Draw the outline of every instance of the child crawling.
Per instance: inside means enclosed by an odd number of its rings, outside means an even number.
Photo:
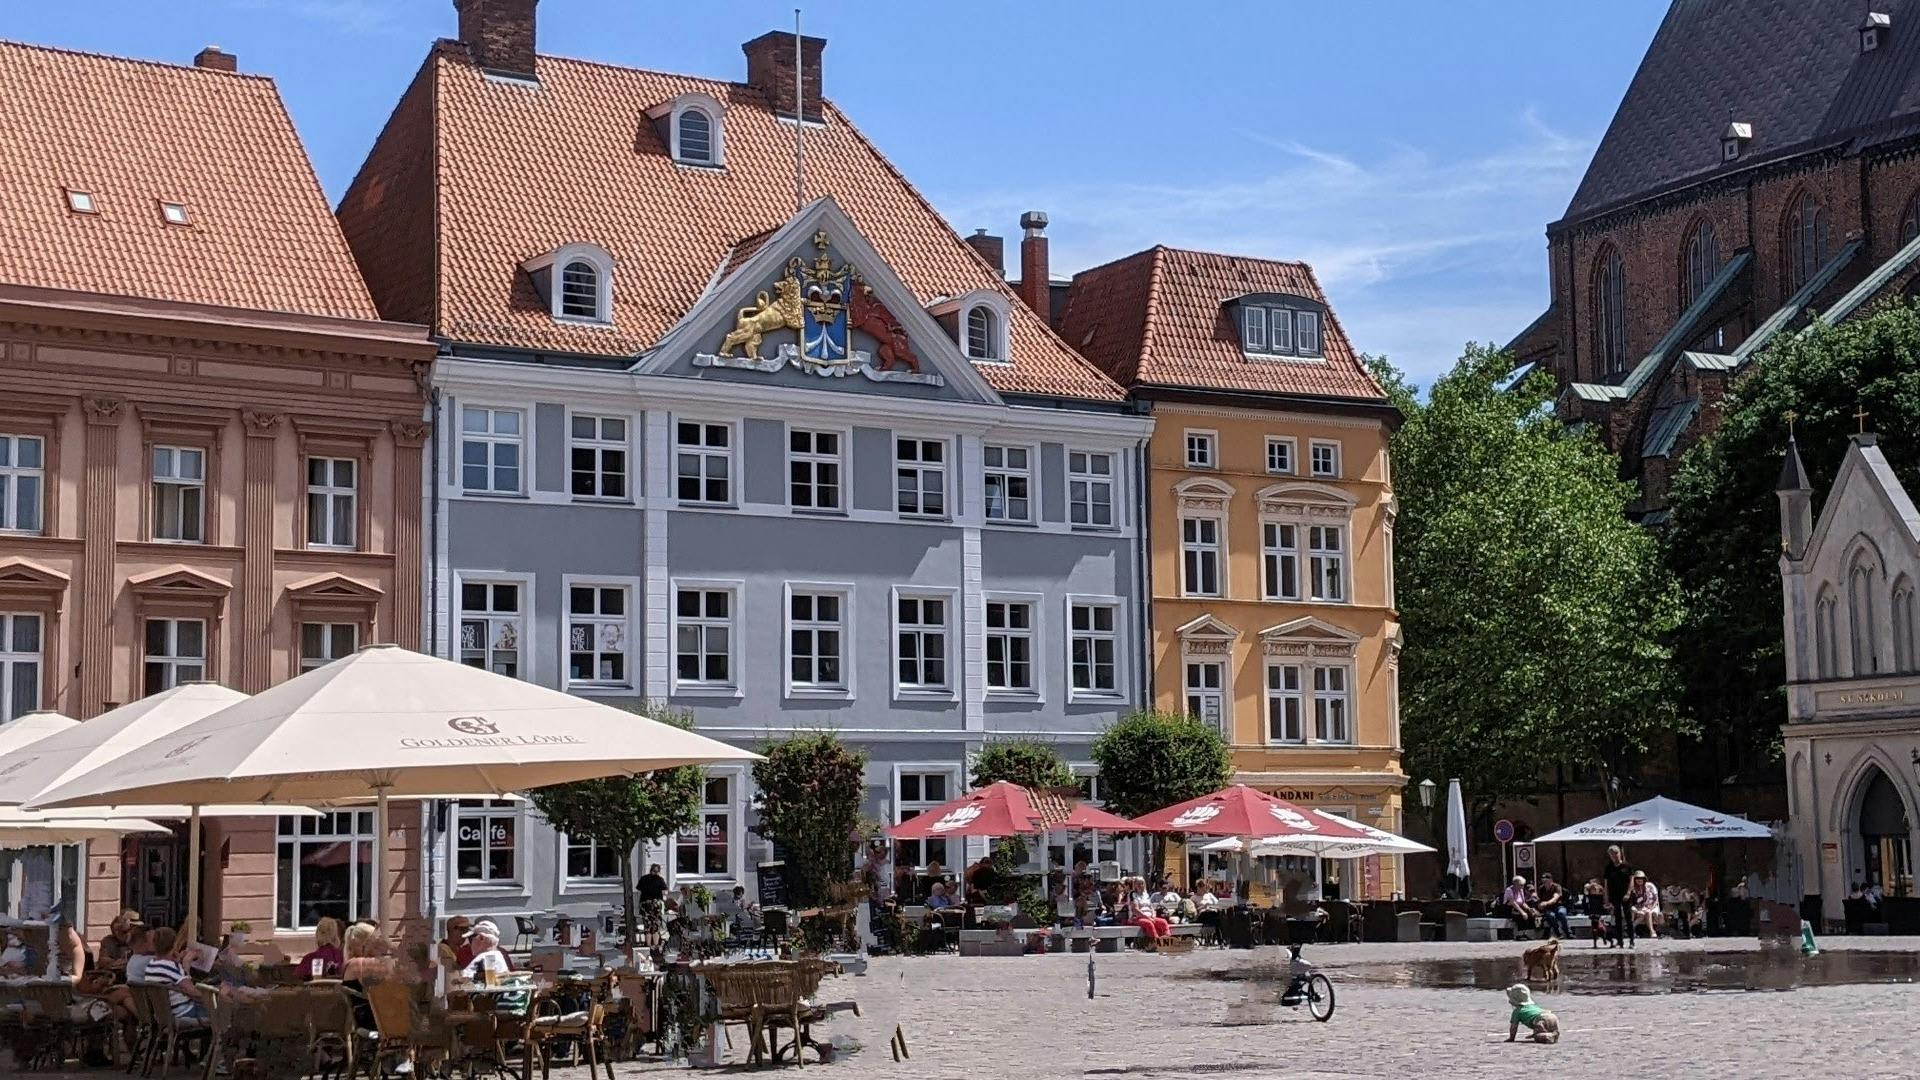
[[[1528,987],[1523,984],[1516,984],[1506,989],[1507,997],[1513,1008],[1510,1019],[1509,1043],[1515,1041],[1520,1028],[1524,1025],[1532,1032],[1530,1039],[1535,1042],[1550,1044],[1558,1042],[1560,1031],[1556,1016],[1533,1001]]]

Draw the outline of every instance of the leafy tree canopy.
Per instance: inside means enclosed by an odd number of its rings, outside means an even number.
[[[1071,770],[1052,744],[1038,739],[1019,738],[993,740],[985,743],[973,763],[971,786],[976,789],[1000,781],[1007,781],[1031,789],[1070,787],[1075,783]]]
[[[1143,711],[1125,715],[1096,738],[1090,751],[1100,770],[1101,793],[1108,809],[1124,817],[1137,817],[1169,805],[1206,795],[1228,784],[1232,776],[1229,748],[1219,732],[1193,717],[1175,713]]]
[[[760,834],[782,847],[786,858],[786,878],[791,901],[794,907],[811,907],[828,903],[832,884],[847,880],[851,873],[865,780],[866,752],[843,744],[831,731],[794,736],[763,748],[764,759],[753,766]]]
[[[1404,377],[1384,361],[1371,362],[1407,418],[1391,442],[1395,498],[1396,589],[1405,645],[1400,664],[1405,765],[1412,777],[1460,778],[1471,802],[1482,807],[1529,791],[1557,764],[1614,773],[1657,732],[1676,727],[1671,664],[1665,637],[1679,619],[1678,591],[1662,565],[1654,537],[1624,516],[1633,488],[1617,478],[1618,462],[1589,435],[1571,432],[1551,415],[1552,378],[1539,371],[1511,385],[1512,360],[1498,351],[1471,346],[1452,370],[1434,384],[1425,403],[1416,399]]]

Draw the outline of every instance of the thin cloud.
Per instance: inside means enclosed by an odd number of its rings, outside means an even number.
[[[231,7],[268,12],[323,23],[339,31],[351,34],[374,34],[395,32],[401,28],[396,0],[228,0]]]

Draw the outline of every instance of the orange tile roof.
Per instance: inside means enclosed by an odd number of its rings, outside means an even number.
[[[1061,337],[1125,386],[1145,385],[1342,398],[1385,399],[1382,390],[1359,360],[1330,306],[1323,333],[1324,362],[1247,358],[1242,349],[1237,327],[1224,301],[1247,293],[1276,292],[1303,296],[1325,304],[1325,296],[1309,265],[1157,246],[1075,275],[1060,319]]]
[[[440,336],[477,345],[606,356],[634,355],[653,344],[690,309],[717,272],[741,257],[731,253],[794,215],[794,126],[778,121],[765,95],[746,85],[547,56],[537,58],[538,87],[485,76],[457,42],[440,42],[339,209],[389,317],[428,318]],[[1124,395],[1112,381],[1068,347],[1029,309],[835,106],[826,104],[823,125],[804,132],[808,200],[830,194],[924,304],[977,289],[1000,289],[1012,306],[1012,364],[980,365],[983,376],[999,391],[1118,402]],[[594,243],[612,252],[615,262],[611,326],[566,325],[552,319],[521,263],[569,243]],[[724,170],[675,165],[646,111],[688,92],[710,95],[724,105]],[[388,219],[420,220],[419,203],[437,196],[438,245],[431,271],[415,267],[385,286],[375,264],[405,256],[413,241],[386,228]],[[411,300],[422,277],[432,278],[433,311],[419,311]],[[431,185],[412,173],[431,154],[437,173]]]
[[[361,319],[379,317],[273,81],[256,76],[0,42],[0,235],[0,283],[248,309]],[[68,209],[67,188],[90,192],[99,212],[85,215]],[[186,204],[190,225],[170,225],[162,218],[161,200]]]

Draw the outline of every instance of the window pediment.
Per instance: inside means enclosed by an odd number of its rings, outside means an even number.
[[[1227,511],[1235,490],[1224,482],[1212,478],[1196,477],[1179,482],[1173,488],[1179,510],[1183,512],[1196,511],[1223,514]]]
[[[42,564],[20,557],[14,557],[0,560],[0,588],[18,591],[33,591],[50,592],[63,591],[71,585],[69,576]]]
[[[1177,628],[1176,632],[1181,639],[1183,652],[1190,655],[1223,655],[1230,652],[1232,644],[1239,636],[1240,631],[1209,614],[1201,616]]]
[[[1270,485],[1257,493],[1256,498],[1262,515],[1334,521],[1346,521],[1358,503],[1352,495],[1338,488],[1318,484],[1294,482]]]
[[[289,599],[298,602],[310,602],[375,604],[384,596],[383,591],[372,585],[352,579],[338,573],[324,573],[290,584],[286,591]]]
[[[1271,656],[1351,658],[1357,654],[1360,636],[1345,629],[1307,615],[1260,631],[1264,653]]]
[[[231,590],[230,583],[183,565],[176,565],[129,577],[127,586],[141,601],[174,600],[216,602],[223,600]]]

